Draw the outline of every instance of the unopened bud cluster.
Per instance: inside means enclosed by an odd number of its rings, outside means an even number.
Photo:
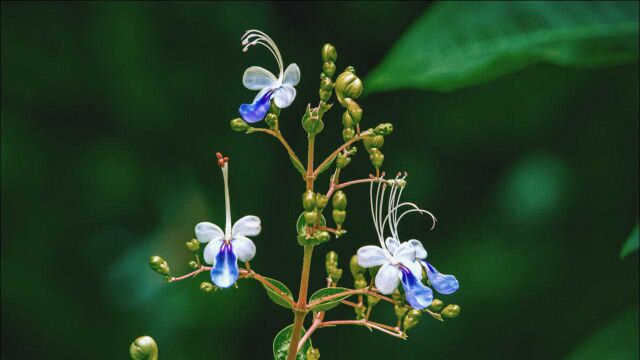
[[[337,266],[338,264],[338,255],[335,251],[331,251],[326,254],[325,261],[325,268],[328,276],[331,280],[334,285],[338,283],[342,276],[343,270]]]
[[[164,259],[159,256],[152,256],[149,261],[149,264],[152,270],[168,278],[170,277],[170,269],[168,264]]]

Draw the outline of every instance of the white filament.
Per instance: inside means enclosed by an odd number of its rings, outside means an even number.
[[[231,237],[232,224],[231,220],[230,199],[230,195],[228,183],[228,162],[225,162],[224,166],[221,167],[222,172],[224,181],[225,199],[226,222],[225,229],[225,239],[230,241]]]
[[[250,46],[261,45],[267,48],[272,54],[275,58],[279,68],[279,75],[278,79],[281,80],[283,79],[284,70],[282,57],[278,48],[274,41],[267,35],[263,32],[258,30],[252,29],[254,30],[249,30],[241,37],[244,52],[246,52]]]

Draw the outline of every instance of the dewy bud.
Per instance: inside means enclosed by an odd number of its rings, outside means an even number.
[[[440,314],[444,317],[448,318],[452,318],[451,319],[456,317],[460,314],[461,310],[459,306],[454,304],[450,304],[443,309]]]
[[[323,46],[321,53],[323,62],[335,62],[337,59],[337,51],[335,47],[331,44],[328,43]]]
[[[347,199],[346,194],[342,191],[337,191],[333,196],[333,202],[332,202],[334,209],[343,210],[345,210],[347,206]]]
[[[236,118],[236,119],[231,120],[230,125],[233,131],[240,132],[244,132],[250,128],[250,127],[244,120],[240,118]]]
[[[197,262],[195,261],[191,261],[187,264],[193,269],[195,269],[199,268],[199,266]]]
[[[339,169],[341,169],[345,167],[350,163],[351,159],[351,158],[341,153],[337,156],[336,161],[336,167]]]
[[[350,270],[354,278],[358,275],[360,274],[364,274],[365,270],[365,269],[358,264],[357,259],[357,255],[353,255],[350,260],[350,265],[349,263]]]
[[[317,218],[317,211],[315,210],[311,210],[313,211],[306,211],[304,212],[304,216],[305,222],[307,226],[314,226]]]
[[[374,128],[374,133],[378,135],[387,135],[393,132],[393,125],[390,123],[383,123],[385,124],[381,124],[377,125],[375,129]]]
[[[366,279],[363,274],[358,274],[354,276],[354,288],[357,289],[362,289],[367,287],[368,285],[368,283]]]
[[[200,248],[200,244],[198,240],[197,239],[193,239],[185,243],[188,250],[195,253],[196,252],[198,252]]]
[[[419,310],[413,309],[408,312],[404,318],[403,323],[403,329],[406,331],[416,326],[419,322],[422,316],[422,312]]]
[[[327,273],[327,275],[330,275],[332,270],[336,268],[337,267],[338,259],[338,255],[335,251],[331,251],[326,254],[325,261],[325,266]]]
[[[444,302],[443,304],[442,300],[436,298],[434,299],[433,299],[432,303],[428,308],[433,311],[438,312],[444,307]]]
[[[306,353],[306,359],[309,360],[316,360],[320,359],[320,352],[317,348],[309,347],[309,348]]]
[[[341,225],[345,223],[344,222],[346,218],[346,211],[344,210],[340,210],[334,209],[332,212],[332,216],[335,223],[340,228]]]
[[[308,190],[303,194],[302,198],[302,202],[303,208],[307,211],[311,211],[315,209],[316,205],[316,199],[315,195],[312,190]]]
[[[328,200],[327,196],[320,193],[317,193],[315,196],[315,200],[316,208],[321,211],[322,210],[325,208],[328,202]]]
[[[158,348],[156,343],[152,337],[148,336],[142,336],[137,338],[131,343],[130,348],[130,356],[132,360],[158,360]]]
[[[149,264],[151,268],[152,269],[158,273],[165,276],[170,276],[170,269],[168,264],[165,260],[158,256],[151,256]]]
[[[199,287],[201,291],[206,292],[211,292],[215,290],[215,287],[212,283],[208,282],[202,282]]]
[[[347,99],[354,99],[358,98],[361,94],[363,90],[363,86],[362,82],[355,73],[355,69],[352,67],[348,67],[345,71],[338,76],[335,82],[335,90],[338,100],[343,107],[349,107],[345,101]],[[353,116],[353,114],[349,113]]]

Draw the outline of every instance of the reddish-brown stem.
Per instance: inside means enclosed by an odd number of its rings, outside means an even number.
[[[211,267],[201,266],[201,267],[194,271],[179,277],[173,277],[167,281],[170,283],[186,279],[190,277],[193,277],[204,271],[211,270]]]
[[[395,337],[402,339],[406,339],[406,334],[403,333],[396,328],[393,328],[387,325],[369,321],[363,319],[361,320],[339,320],[323,322],[319,325],[320,328],[325,327],[341,325],[356,325],[374,329]]]
[[[295,308],[297,304],[287,295],[283,293],[280,289],[267,280],[262,276],[252,271],[250,271],[246,273],[245,277],[248,278],[253,278],[255,279],[275,292],[284,300],[288,302],[292,307],[293,308]]]
[[[285,140],[280,131],[275,131],[270,129],[260,128],[253,128],[252,131],[257,132],[263,132],[268,134],[278,139],[285,148],[289,155],[293,158],[298,162],[301,163],[299,159],[295,153],[286,140]]]
[[[298,301],[294,309],[294,320],[290,342],[287,355],[287,360],[294,360],[296,357],[298,344],[303,323],[307,313],[307,298],[308,284],[313,247],[314,246],[308,245],[304,247],[303,266],[301,276],[300,290],[298,297]]]
[[[321,324],[323,319],[324,319],[325,312],[319,312],[314,319],[314,320],[312,324],[308,330],[299,341],[297,350],[298,352],[303,348],[304,344]]]
[[[340,302],[344,304],[355,308],[356,307],[358,307],[358,304],[355,303],[347,300],[340,300],[342,301]]]
[[[349,290],[331,295],[326,296],[315,300],[308,304],[309,309],[310,308],[317,305],[337,298],[358,294],[364,294],[379,298],[396,305],[396,301],[383,295],[373,291],[371,291],[365,288],[366,289],[355,289]]]
[[[321,163],[319,164],[313,172],[313,175],[316,176],[318,175],[320,169],[321,169],[330,162],[343,150],[347,148],[352,144],[357,141],[362,140],[362,138],[371,134],[370,129],[358,135],[353,137],[353,138],[346,142],[338,148]]]
[[[379,177],[373,177],[371,174],[370,177],[365,179],[360,179],[349,181],[342,183],[336,183],[332,180],[330,187],[326,195],[328,199],[332,196],[335,191],[352,185],[364,183],[379,182],[383,182],[386,180]]]

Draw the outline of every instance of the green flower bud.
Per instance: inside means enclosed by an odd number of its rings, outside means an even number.
[[[325,266],[327,273],[327,275],[330,275],[331,271],[337,267],[338,259],[338,255],[335,251],[331,251],[326,254],[325,259]]]
[[[345,223],[344,222],[346,218],[346,211],[344,210],[333,210],[332,212],[332,216],[335,223],[340,228],[341,225]]]
[[[375,148],[381,149],[384,144],[384,137],[381,135],[376,135],[372,136],[366,136],[363,140],[363,144],[368,152],[371,153],[372,149]]]
[[[337,59],[337,51],[335,47],[331,44],[328,43],[323,46],[321,54],[322,54],[322,58],[323,62],[335,62]]]
[[[191,261],[187,264],[193,269],[196,269],[200,267],[196,261]]]
[[[341,169],[345,167],[350,163],[351,160],[352,159],[347,156],[341,153],[337,156],[336,161],[336,167],[339,169]]]
[[[240,118],[236,118],[236,119],[231,120],[230,125],[233,131],[239,132],[243,132],[247,131],[250,127],[244,120]]]
[[[405,306],[401,305],[394,305],[394,312],[398,320],[402,320],[407,312],[408,312],[409,308]]]
[[[353,129],[355,125],[355,123],[349,114],[348,110],[343,113],[342,119],[342,123],[345,128],[349,128]]]
[[[350,260],[350,264],[349,265],[351,273],[354,278],[358,275],[365,274],[363,273],[367,270],[366,269],[360,266],[357,261],[357,255],[353,255]]]
[[[354,99],[358,98],[361,94],[363,90],[363,86],[362,82],[355,73],[355,69],[353,67],[349,67],[337,77],[334,88],[338,99],[342,106],[348,107],[347,102],[346,104],[345,99]]]
[[[397,302],[401,302],[403,299],[403,297],[401,293],[397,288],[392,294],[392,298]]]
[[[279,116],[281,111],[281,109],[276,105],[274,101],[271,101],[270,106],[268,113],[273,114],[274,114],[277,116]]]
[[[354,288],[357,289],[362,289],[367,287],[368,285],[368,283],[366,279],[363,274],[356,274],[354,277]]]
[[[371,151],[370,159],[374,168],[379,169],[382,165],[384,161],[384,156],[380,151],[380,150],[376,148],[372,148]]]
[[[453,304],[450,304],[443,309],[440,314],[444,317],[449,318],[453,318],[457,317],[460,313],[461,312],[461,308],[457,305]]]
[[[359,123],[362,117],[363,111],[356,101],[349,98],[348,98],[344,100],[346,105],[345,106],[350,116],[356,124]]]
[[[336,69],[336,67],[335,63],[331,62],[324,62],[323,65],[323,70],[324,74],[328,77],[332,77],[335,73]]]
[[[370,276],[373,280],[375,278],[380,268],[380,266],[375,266],[377,267],[372,267],[368,269]]]
[[[370,307],[372,307],[376,305],[380,300],[380,298],[374,296],[368,295],[367,296],[367,302]]]
[[[347,199],[346,194],[342,191],[337,191],[333,196],[333,202],[332,200],[333,208],[336,209],[341,210],[345,210],[347,206]]]
[[[208,293],[214,291],[216,288],[212,283],[208,282],[202,282],[199,287],[201,291]]]
[[[354,310],[356,314],[356,318],[359,320],[364,319],[366,314],[367,307],[363,305],[355,308],[354,309]]]
[[[306,359],[309,360],[316,360],[320,359],[320,352],[317,348],[309,347],[309,348],[306,353]]]
[[[302,120],[302,125],[305,130],[308,134],[312,136],[317,134],[321,132],[324,128],[324,124],[318,116],[318,109],[311,109],[309,104]]]
[[[331,91],[320,89],[319,92],[319,97],[323,102],[327,102],[330,99],[331,95]]]
[[[444,304],[441,300],[436,298],[437,299],[433,299],[432,303],[428,308],[433,311],[438,312],[443,309],[444,305]]]
[[[277,115],[272,113],[268,113],[265,118],[265,121],[267,125],[268,125],[270,129],[274,129],[277,128],[278,122],[278,117]]]
[[[311,211],[315,209],[316,205],[316,197],[312,190],[308,190],[304,193],[303,194],[302,198],[302,202],[303,208],[307,211]]]
[[[419,310],[413,309],[408,312],[404,318],[403,323],[403,327],[404,331],[406,331],[416,326],[419,322],[422,316],[422,312]]]
[[[149,264],[151,268],[152,269],[158,273],[167,277],[170,276],[170,269],[168,264],[165,260],[158,256],[151,256]]]
[[[323,114],[327,112],[333,105],[334,104],[328,104],[324,101],[320,101],[319,106],[319,113]]]
[[[393,132],[393,125],[390,123],[383,123],[385,124],[381,124],[377,125],[375,129],[374,128],[374,133],[378,135],[387,135]]]
[[[330,273],[329,276],[334,284],[339,282],[343,274],[343,270],[338,268],[334,268]]]
[[[346,142],[352,139],[355,135],[355,130],[351,128],[344,128],[342,132],[343,140]]]
[[[321,77],[320,89],[330,92],[333,90],[333,83],[330,77],[322,76]]]
[[[307,226],[314,226],[317,218],[317,214],[318,214],[316,210],[311,210],[313,211],[306,211],[304,212],[304,216],[305,222]]]
[[[314,234],[316,239],[320,243],[328,242],[330,239],[330,234],[326,231],[319,231]]]
[[[316,194],[316,198],[315,200],[317,209],[321,211],[321,210],[325,208],[328,202],[328,200],[327,196],[319,193]]]
[[[197,239],[193,239],[185,243],[186,246],[188,250],[195,253],[199,251],[200,247],[200,243]]]
[[[148,336],[142,336],[137,338],[131,343],[129,351],[130,351],[130,356],[132,360],[158,360],[158,348],[156,343],[152,337]]]

